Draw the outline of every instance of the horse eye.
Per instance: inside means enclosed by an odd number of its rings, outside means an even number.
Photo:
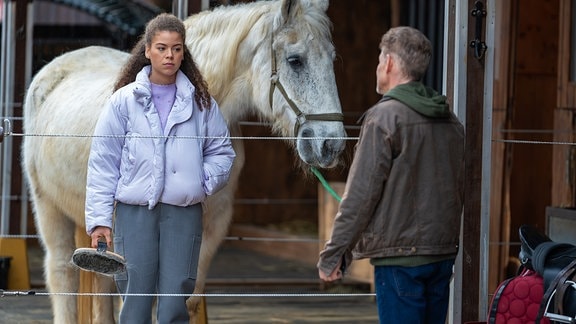
[[[292,56],[287,58],[288,62],[292,68],[298,68],[302,66],[303,64],[301,58],[298,56]]]

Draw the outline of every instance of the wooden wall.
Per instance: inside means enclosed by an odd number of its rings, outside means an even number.
[[[558,168],[553,162],[553,146],[544,143],[550,143],[554,138],[554,117],[557,100],[557,92],[559,16],[559,0],[544,1],[534,0],[514,0],[499,3],[496,48],[496,67],[494,73],[493,141],[491,209],[491,226],[490,291],[494,290],[498,282],[513,274],[514,269],[508,269],[518,255],[518,227],[523,224],[530,224],[544,231],[546,207],[551,204],[553,175]]]
[[[511,139],[550,142],[554,138],[550,131],[554,129],[553,118],[556,104],[558,29],[559,1],[518,0],[515,42],[515,49],[512,63],[514,68],[511,77],[515,79],[512,91],[509,119],[512,132],[507,137]],[[550,205],[552,158],[552,145],[531,145],[515,144],[512,149],[511,166],[509,175],[511,179],[510,206],[513,215],[511,224],[513,232],[524,223],[530,223],[544,229],[545,208]],[[518,233],[513,233],[512,239],[517,241]]]
[[[508,96],[509,88],[513,82],[509,79],[510,71],[509,65],[511,48],[510,40],[515,30],[509,18],[512,10],[510,2],[499,2],[497,10],[501,14],[496,17],[495,28],[498,32],[495,49],[495,63],[498,67],[494,72],[494,88],[492,134],[493,142],[491,146],[492,151],[491,178],[491,200],[490,213],[491,217],[490,226],[490,232],[491,242],[509,242],[509,219],[504,217],[509,207],[506,192],[509,185],[504,177],[506,165],[504,152],[509,145],[498,141],[505,139],[504,134],[498,130],[506,128]],[[489,291],[494,291],[498,282],[502,280],[509,257],[509,245],[491,244],[489,251],[491,268],[489,274]]]
[[[574,54],[571,49],[571,27],[573,23],[571,15],[573,11],[572,6],[573,1],[567,0],[560,0],[560,9],[558,65],[558,102],[554,115],[555,119],[553,128],[565,131],[554,133],[554,140],[557,142],[572,142],[576,141],[575,132],[574,112],[576,108],[576,81],[570,75],[570,70],[574,68],[573,64]],[[553,178],[552,205],[558,207],[576,207],[576,150],[573,146],[563,145],[554,146],[553,153],[553,160],[556,167]]]

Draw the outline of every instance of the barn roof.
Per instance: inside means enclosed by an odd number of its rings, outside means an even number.
[[[72,7],[85,12],[105,22],[113,25],[117,27],[121,30],[131,35],[139,35],[143,30],[148,21],[161,12],[160,9],[138,3],[132,0],[50,0],[53,2]]]

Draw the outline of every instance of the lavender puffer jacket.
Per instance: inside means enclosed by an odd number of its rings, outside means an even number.
[[[235,155],[229,136],[229,130],[216,102],[212,100],[210,109],[200,110],[194,99],[195,88],[185,75],[179,71],[176,82],[177,89],[176,98],[163,132],[160,119],[152,101],[149,78],[150,66],[146,66],[137,76],[136,80],[115,92],[102,112],[95,129],[88,164],[85,213],[86,230],[89,235],[96,226],[112,227],[112,218],[115,200],[128,204],[147,206],[151,209],[159,202],[179,206],[186,206],[202,202],[207,196],[215,193],[224,187],[228,181]]]

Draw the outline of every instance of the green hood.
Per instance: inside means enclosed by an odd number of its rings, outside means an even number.
[[[445,96],[439,94],[434,90],[426,86],[423,83],[414,81],[409,83],[398,85],[383,95],[397,100],[405,104],[417,112],[429,117],[436,118],[444,118],[450,115],[449,105],[448,104]]]

